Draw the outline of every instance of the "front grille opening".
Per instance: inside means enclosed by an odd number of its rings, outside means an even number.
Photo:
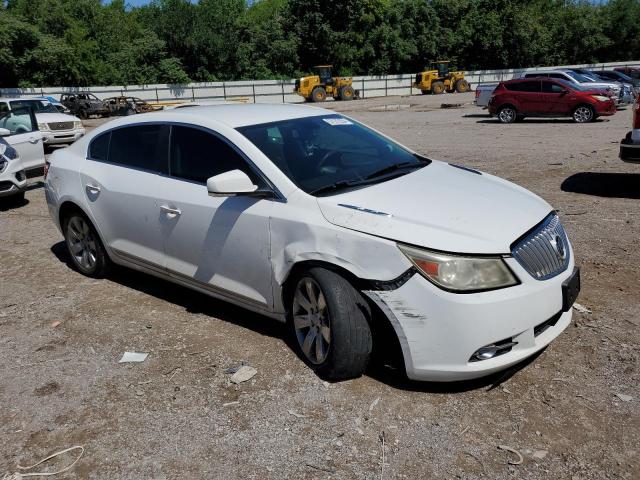
[[[3,181],[1,182],[0,183],[0,192],[10,190],[14,185],[12,182],[8,181]]]
[[[470,357],[469,362],[477,362],[491,359],[510,352],[517,343],[513,341],[513,338],[509,338],[484,346],[479,349]]]
[[[556,325],[561,316],[562,312],[558,312],[558,313],[549,319],[542,323],[534,327],[534,337],[537,337],[543,333],[548,329]]]

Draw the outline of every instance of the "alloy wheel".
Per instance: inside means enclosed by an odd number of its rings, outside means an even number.
[[[89,225],[86,220],[79,216],[73,216],[69,221],[67,227],[67,239],[69,250],[75,261],[82,269],[90,271],[95,268],[98,256],[96,240]]]
[[[293,303],[293,319],[296,336],[302,351],[310,362],[317,365],[323,363],[327,358],[331,341],[331,324],[326,300],[320,287],[316,281],[309,277],[304,277],[298,283],[295,291]]]
[[[499,118],[502,123],[511,123],[515,121],[516,115],[516,113],[514,109],[510,108],[507,107],[500,110],[499,114]]]
[[[593,117],[593,113],[591,109],[583,106],[584,107],[579,107],[575,110],[574,114],[574,118],[576,122],[581,123],[586,123],[591,121]]]

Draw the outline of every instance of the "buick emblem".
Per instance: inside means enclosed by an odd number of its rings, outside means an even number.
[[[566,256],[566,248],[563,239],[558,235],[556,235],[550,242],[555,251],[556,254],[560,260],[565,260]]]

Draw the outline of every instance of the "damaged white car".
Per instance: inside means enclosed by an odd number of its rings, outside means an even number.
[[[399,343],[407,376],[419,380],[452,381],[484,376],[517,363],[544,348],[571,323],[571,306],[579,292],[579,275],[565,231],[551,206],[523,188],[474,170],[426,158],[350,118],[316,108],[288,105],[219,105],[145,114],[109,122],[64,150],[53,153],[46,183],[46,196],[51,216],[64,236],[74,266],[86,276],[103,277],[111,262],[138,269],[289,323],[303,357],[322,377],[336,379],[356,377],[365,372],[374,347],[381,350]]]

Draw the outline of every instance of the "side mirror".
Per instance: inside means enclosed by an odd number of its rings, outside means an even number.
[[[0,136],[2,136],[2,137],[11,135],[11,131],[8,129],[4,128],[0,128]]]
[[[209,196],[223,197],[241,195],[252,194],[258,191],[258,186],[253,184],[249,177],[244,172],[236,169],[212,177],[207,180],[207,187]]]

